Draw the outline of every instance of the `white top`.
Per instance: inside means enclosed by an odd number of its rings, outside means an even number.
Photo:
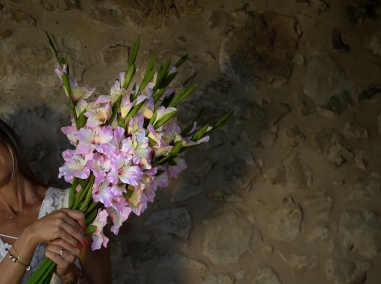
[[[39,213],[38,219],[39,219],[53,212],[62,208],[68,208],[69,189],[64,190],[50,187],[47,191],[44,199],[41,206]],[[26,272],[21,282],[19,283],[25,283],[26,281],[43,260],[45,258],[44,254],[47,243],[39,245],[36,249],[30,264],[31,270]],[[12,246],[12,245],[3,242],[0,236],[0,262],[2,261]],[[58,277],[54,274],[50,284],[62,284]],[[76,266],[80,267],[78,259],[76,261]]]

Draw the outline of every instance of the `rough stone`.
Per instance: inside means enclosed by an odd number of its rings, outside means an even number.
[[[380,58],[381,56],[381,30],[378,30],[369,38],[368,45],[369,50],[374,54],[379,56]]]
[[[369,135],[368,130],[364,127],[354,122],[350,121],[345,125],[344,131],[343,133],[348,137],[357,138],[361,138],[365,139],[369,137]]]
[[[198,168],[195,173],[195,175],[199,178],[200,178],[206,175],[212,169],[213,163],[211,161],[205,160],[204,160]]]
[[[280,254],[283,259],[290,267],[293,275],[297,277],[301,277],[305,274],[309,274],[313,273],[317,270],[318,264],[318,256],[316,255],[291,255],[287,257],[280,253]]]
[[[350,0],[347,5],[346,8],[349,18],[349,19],[352,23],[356,23],[363,24],[366,17],[367,18],[378,19],[379,17],[376,12],[376,10],[380,5],[379,1],[375,0]]]
[[[263,252],[267,254],[273,254],[274,250],[274,247],[270,245],[267,244],[265,245],[261,248],[261,252]]]
[[[304,66],[306,62],[305,57],[304,55],[300,54],[295,54],[294,58],[293,58],[292,62],[301,66]]]
[[[352,201],[368,201],[373,199],[377,197],[381,191],[381,181],[379,178],[369,177],[363,177],[365,178],[361,178],[357,179],[355,183],[348,188],[345,192],[346,199]]]
[[[286,197],[283,201],[283,205],[275,210],[269,214],[268,218],[269,222],[268,223],[269,233],[272,238],[282,241],[290,241],[296,238],[300,234],[301,228],[301,223],[303,219],[303,213],[299,204],[294,203],[293,199],[290,197]]]
[[[234,19],[232,16],[221,10],[216,10],[218,11],[212,11],[212,12],[207,21],[208,26],[213,29],[217,28],[222,29],[225,31],[226,31],[228,25],[229,26],[231,30],[231,28],[230,24],[232,23]]]
[[[249,100],[243,99],[235,101],[235,105],[238,107],[237,116],[239,120],[238,130],[245,133],[250,141],[255,147],[260,148],[270,147],[274,142],[273,138],[275,134],[270,132],[270,128],[283,117],[290,112],[289,106],[285,104],[274,102],[262,101],[261,105]]]
[[[207,270],[207,266],[203,263],[196,261],[180,255],[178,254],[172,254],[165,259],[157,265],[164,267],[171,267],[177,269],[192,269],[203,270]]]
[[[197,185],[184,181],[182,181],[175,191],[171,200],[171,202],[175,202],[187,200],[190,198],[199,194],[203,191],[203,187],[201,185]]]
[[[339,225],[340,235],[344,246],[347,250],[352,251],[369,258],[375,257],[381,249],[381,222],[377,214],[373,212],[364,209],[360,211],[346,211],[342,214]]]
[[[285,134],[287,138],[288,144],[288,146],[293,147],[294,147],[305,141],[305,137],[303,133],[301,133],[297,126],[291,126],[285,130]]]
[[[208,65],[212,63],[216,60],[216,57],[213,55],[214,54],[208,51],[207,51],[202,54],[201,60],[204,65]]]
[[[282,284],[278,276],[271,267],[267,266],[262,266],[258,271],[258,275],[255,279],[253,283],[254,284]]]
[[[295,93],[291,95],[292,100],[295,107],[302,116],[306,116],[306,115],[310,114],[311,110],[310,107],[302,97]]]
[[[295,30],[296,20],[292,17],[285,16],[271,12],[267,12],[261,15],[252,13],[245,26],[241,28],[235,28],[224,40],[220,52],[219,60],[221,72],[234,78],[247,90],[257,89],[261,87],[276,86],[282,86],[287,82],[292,72],[293,66],[292,60],[297,48],[298,35]]]
[[[176,19],[183,14],[196,14],[202,12],[202,7],[199,5],[197,0],[190,1],[184,0],[160,0],[156,1],[138,0],[115,0],[113,1],[103,1],[95,3],[89,8],[89,14],[92,20],[98,23],[113,27],[120,27],[137,28],[143,25],[148,25],[150,26],[157,25],[161,26],[163,18]]]
[[[160,259],[164,256],[166,255],[166,251],[165,251],[161,248],[151,243],[147,242],[143,243],[139,242],[131,242],[128,246],[128,253],[131,257],[132,267],[135,269],[142,267],[151,262]]]
[[[303,80],[304,86],[303,91],[317,104],[319,113],[329,117],[339,116],[345,109],[354,105],[355,99],[355,85],[345,70],[339,66],[335,60],[329,57],[324,57],[322,56],[313,58],[311,62],[309,63],[307,72]]]
[[[6,22],[8,26],[35,26],[35,20],[32,16],[27,13],[23,11],[14,9],[11,9],[6,11],[4,17]]]
[[[178,237],[183,239],[187,239],[191,228],[191,220],[190,216],[186,207],[181,207],[181,208],[161,210],[154,213],[148,217],[144,224],[146,226],[160,229],[161,231],[177,235]]]
[[[333,185],[336,187],[339,187],[345,184],[345,180],[340,178],[338,179],[337,179],[333,181]]]
[[[102,63],[105,67],[114,66],[119,63],[125,65],[127,61],[129,54],[129,47],[124,45],[118,45],[114,46],[111,46],[104,49],[100,52],[101,60]]]
[[[310,4],[312,4],[315,10],[320,14],[321,12],[326,10],[327,8],[328,10],[328,4],[325,2],[321,0],[309,0]]]
[[[325,157],[330,164],[336,167],[341,166],[342,164],[347,162],[354,157],[354,155],[349,144],[342,138],[343,137],[331,129],[321,129],[315,137],[315,141],[317,145],[319,150]]]
[[[307,239],[308,241],[313,243],[317,241],[326,241],[329,239],[331,230],[328,223],[315,223],[309,232]]]
[[[113,278],[112,281],[113,284],[126,284],[124,283],[133,284],[147,284],[148,275],[146,274],[142,275],[132,274],[122,274],[117,277]]]
[[[335,284],[349,283],[354,284],[361,284],[365,283],[366,279],[366,271],[369,267],[369,265],[365,263],[356,264],[352,262],[349,262],[345,260],[339,260],[335,258],[330,258],[326,264],[326,269],[327,279],[335,281]]]
[[[223,274],[219,274],[217,275],[211,275],[204,279],[201,283],[202,284],[233,284],[235,283],[229,275]]]
[[[325,193],[323,192],[316,192],[311,196],[303,198],[303,202],[304,208],[309,208],[313,211],[314,215],[314,218],[320,221],[329,221],[329,217],[330,211],[332,208],[332,202],[333,202],[332,198]]]
[[[378,97],[381,92],[381,84],[371,84],[362,91],[361,92],[358,96],[358,101],[361,102],[365,100],[371,99],[375,97]]]
[[[252,215],[244,210],[232,208],[227,208],[217,212],[215,214],[204,221],[204,230],[203,253],[214,263],[233,263],[237,262],[241,255],[248,251],[250,252],[260,245],[262,242],[262,234],[254,224]]]
[[[80,1],[78,0],[43,0],[45,1],[41,1],[44,8],[48,10],[48,11],[59,10],[65,10],[80,9]]]
[[[297,155],[292,155],[283,162],[283,165],[285,174],[285,178],[288,185],[295,188],[299,188],[310,187],[313,181],[313,173],[310,167]]]
[[[367,155],[364,151],[358,150],[356,150],[355,161],[357,167],[363,170],[366,170],[367,166],[367,161],[366,163]]]
[[[350,50],[350,45],[345,43],[344,42],[342,38],[340,30],[336,29],[333,29],[331,35],[331,40],[332,48],[338,50],[343,53],[348,53]]]
[[[281,183],[283,183],[283,174],[280,170],[275,167],[271,167],[273,168],[268,169],[264,175],[265,178],[268,184],[273,185]]]
[[[229,182],[230,182],[232,187],[236,187],[242,189],[246,188],[255,178],[259,174],[259,170],[253,157],[251,154],[246,152],[247,153],[234,153],[230,155],[226,164],[224,168],[226,177]]]
[[[1,31],[0,34],[0,39],[4,39],[9,37],[12,36],[12,32],[8,30],[4,31]]]

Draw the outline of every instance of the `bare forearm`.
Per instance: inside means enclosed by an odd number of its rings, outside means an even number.
[[[29,233],[27,228],[19,237],[13,245],[13,247],[0,264],[0,284],[7,284],[20,283],[26,271],[27,267],[30,263],[33,256],[35,250],[38,244],[33,241],[33,235]],[[14,256],[18,261],[11,261]],[[22,258],[18,258],[21,254]]]

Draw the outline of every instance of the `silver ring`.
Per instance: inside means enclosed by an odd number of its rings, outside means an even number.
[[[61,249],[59,253],[59,254],[62,258],[64,255],[64,249]]]

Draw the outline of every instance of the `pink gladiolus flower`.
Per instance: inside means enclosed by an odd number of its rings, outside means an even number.
[[[70,126],[62,127],[61,130],[68,138],[70,142],[70,144],[75,145],[73,146],[77,145],[77,140],[74,134],[77,132],[77,129],[75,125],[74,126]]]
[[[112,225],[111,230],[116,236],[119,232],[119,230],[124,221],[128,219],[128,217],[131,212],[131,208],[127,207],[123,207],[121,211],[122,212],[116,212],[116,210],[115,209],[111,207],[112,208],[107,208],[107,211],[110,218],[113,222],[113,227]]]
[[[159,120],[165,115],[171,113],[178,111],[177,110],[177,109],[173,107],[170,107],[166,108],[162,106],[157,109],[157,114],[156,118],[153,122],[152,124],[155,125],[155,123]]]
[[[91,109],[86,112],[85,115],[88,119],[86,123],[87,127],[93,128],[99,125],[103,124],[109,119],[111,115],[111,111],[109,103],[104,106],[99,106]]]
[[[90,171],[87,167],[86,169],[86,164],[88,160],[92,159],[93,154],[92,153],[85,155],[84,156],[80,155],[73,150],[65,150],[62,155],[65,161],[65,162],[64,166],[60,167],[59,170],[59,175],[58,177],[64,176],[65,181],[70,183],[72,182],[74,177],[77,177],[81,179],[85,179],[89,177]]]
[[[112,202],[114,197],[111,191],[110,184],[109,182],[105,181],[103,181],[103,182],[95,186],[92,193],[93,199],[96,202],[101,202],[107,207],[108,207],[112,206]]]
[[[55,65],[55,69],[54,70],[57,75],[61,78],[63,74],[63,73],[67,73],[67,68],[66,64],[62,64],[62,70],[59,66],[58,63],[53,64]]]
[[[103,181],[106,176],[106,173],[110,171],[111,169],[111,162],[109,158],[107,158],[107,156],[100,153],[95,153],[92,160],[91,160],[87,163],[87,167],[92,170],[95,177],[95,185],[99,184]]]
[[[185,160],[185,159],[182,158],[177,156],[173,160],[176,164],[176,166],[173,166],[168,164],[168,172],[170,177],[173,178],[177,178],[178,174],[182,171],[186,169],[187,167]]]
[[[136,115],[130,119],[127,131],[129,134],[133,134],[137,137],[140,133],[144,133],[143,125],[144,121],[144,116],[138,114]]]
[[[109,240],[104,234],[103,231],[104,226],[107,224],[107,217],[108,215],[106,210],[104,210],[98,209],[98,213],[96,218],[94,221],[91,225],[93,225],[97,227],[95,231],[92,236],[93,241],[92,246],[92,250],[95,250],[100,249],[102,244],[103,244],[104,247],[107,247],[107,244]]]
[[[91,153],[94,149],[101,153],[105,153],[107,149],[107,144],[112,140],[113,136],[113,130],[111,126],[105,126],[103,127],[97,127],[93,129],[83,128],[78,131],[75,136],[79,141],[76,152],[82,154]]]
[[[137,166],[132,165],[131,160],[126,160],[126,158],[122,155],[118,155],[120,156],[116,156],[111,159],[111,165],[112,170],[110,172],[107,177],[107,180],[114,184],[118,184],[119,180],[119,179],[124,183],[134,186],[136,186],[141,178],[143,174],[140,168]]]
[[[125,119],[125,118],[129,112],[135,104],[135,102],[131,102],[130,99],[130,95],[127,94],[127,95],[122,98],[120,109],[120,113],[122,118]],[[130,94],[134,93],[133,91],[131,92],[128,93]]]

